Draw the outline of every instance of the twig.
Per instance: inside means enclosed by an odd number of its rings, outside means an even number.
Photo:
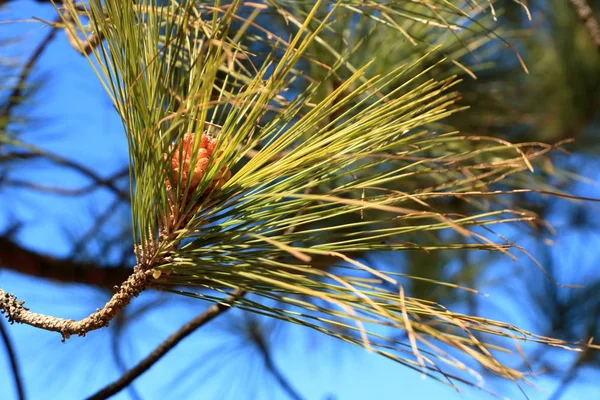
[[[128,371],[118,379],[100,390],[88,398],[88,400],[97,400],[109,398],[122,390],[137,378],[149,369],[168,352],[175,347],[178,343],[196,330],[216,317],[229,310],[234,302],[245,294],[244,289],[236,289],[230,296],[221,303],[215,304],[210,307],[184,325],[164,341],[151,353],[134,367]]]
[[[593,11],[589,5],[588,6],[587,0],[569,0],[575,9],[589,36],[599,52],[600,52],[600,26],[597,19],[595,17]]]
[[[111,335],[111,342],[112,352],[113,358],[121,375],[127,371],[127,367],[125,362],[122,356],[121,343],[122,343],[120,339],[122,334],[123,334],[126,323],[130,318],[125,316],[126,313],[120,313],[115,320],[115,329],[114,334]],[[131,399],[134,400],[141,400],[141,397],[138,393],[134,384],[128,386],[127,390]]]
[[[117,291],[104,307],[98,310],[87,317],[77,321],[60,318],[31,312],[28,308],[24,307],[24,302],[18,300],[15,296],[0,289],[0,313],[5,314],[10,323],[22,323],[42,329],[61,333],[63,341],[73,335],[85,336],[89,332],[104,327],[108,326],[110,322],[123,308],[129,304],[133,297],[138,296],[140,292],[144,290],[151,276],[149,272],[136,266],[132,275],[119,287]]]
[[[34,0],[38,3],[46,3],[50,4],[53,2],[57,4],[62,4],[63,2],[63,0]],[[15,0],[0,0],[0,5],[3,5],[11,2]]]
[[[276,380],[280,386],[288,395],[291,399],[298,400],[303,400],[302,396],[293,388],[291,384],[282,373],[274,363],[270,354],[268,353],[263,353],[263,358],[267,369],[273,376]]]
[[[25,400],[25,395],[23,383],[21,376],[20,369],[18,363],[17,358],[12,342],[4,325],[4,322],[0,320],[0,334],[2,337],[10,363],[13,375],[13,379],[16,387],[19,400]]]
[[[9,118],[13,108],[20,103],[23,87],[33,68],[47,46],[55,37],[58,31],[58,28],[52,26],[51,30],[33,52],[24,66],[12,91],[8,97],[7,102],[0,115],[0,127],[4,127],[8,124]]]
[[[80,188],[72,189],[55,186],[46,185],[25,181],[26,180],[11,179],[5,178],[7,179],[0,179],[0,184],[8,186],[32,190],[37,192],[53,194],[63,196],[80,196],[88,194],[98,188],[99,186],[105,182],[96,182]],[[111,181],[123,178],[128,176],[129,172],[128,168],[115,174],[111,177],[106,179],[106,181]],[[118,197],[122,200],[121,196],[126,194],[122,192]]]
[[[98,175],[95,171],[76,162],[56,154],[48,152],[30,145],[21,145],[27,148],[28,152],[10,152],[0,155],[0,163],[14,159],[27,160],[38,158],[45,158],[55,163],[74,170],[89,178],[98,186],[104,186],[109,189],[124,201],[129,202],[130,199],[129,192],[124,191],[117,187],[114,181],[117,178],[124,176],[125,170],[119,172],[108,178],[104,178]]]
[[[94,238],[98,236],[102,228],[110,219],[116,212],[120,203],[120,199],[115,198],[111,204],[107,207],[105,211],[96,217],[93,225],[89,228],[87,232],[80,237],[77,242],[73,247],[72,253],[71,253],[73,257],[76,257],[82,253],[88,243],[90,243]]]
[[[573,381],[576,378],[580,364],[577,361],[567,372],[566,374],[560,382],[558,386],[549,398],[548,400],[559,400],[565,392],[568,387]]]
[[[562,380],[560,381],[559,385],[552,394],[548,400],[559,400],[565,392],[568,387],[576,378],[580,368],[584,366],[586,362],[590,361],[595,356],[595,351],[590,351],[590,347],[586,347],[579,355],[577,359],[566,372]],[[591,346],[593,338],[591,336],[587,344]]]
[[[298,392],[291,384],[286,378],[277,366],[274,361],[263,337],[257,335],[253,335],[258,348],[262,356],[266,368],[272,375],[283,390],[291,399],[296,400],[303,400],[302,396]]]
[[[77,34],[77,30],[75,22],[76,14],[75,6],[72,4],[72,0],[69,0],[65,5],[67,9],[64,15],[65,31],[69,42],[73,48],[83,55],[90,55],[94,49],[99,46],[104,38],[104,36],[101,31],[93,32],[83,40]]]
[[[25,189],[40,193],[53,194],[51,195],[74,197],[85,195],[93,191],[97,186],[96,184],[92,184],[85,187],[75,189],[63,188],[64,187],[46,185],[17,179],[0,179],[0,184],[6,187]]]

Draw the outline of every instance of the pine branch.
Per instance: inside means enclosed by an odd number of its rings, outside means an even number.
[[[132,201],[133,229],[139,264],[153,266],[157,254],[162,260],[154,283],[199,286],[207,280],[229,287],[251,287],[255,295],[278,302],[276,307],[251,302],[247,310],[292,322],[367,348],[407,366],[448,377],[434,359],[464,370],[463,362],[443,356],[436,343],[452,347],[489,370],[512,380],[525,378],[522,373],[501,364],[481,337],[490,336],[537,341],[565,348],[566,343],[526,332],[508,324],[450,311],[442,305],[405,296],[396,272],[383,273],[353,258],[351,254],[382,251],[491,250],[506,253],[516,244],[487,234],[491,224],[534,221],[537,216],[494,199],[483,211],[475,204],[466,216],[437,205],[450,197],[467,200],[500,196],[492,188],[499,181],[507,182],[513,194],[521,188],[520,171],[534,170],[530,161],[550,148],[528,144],[514,146],[500,139],[458,136],[440,122],[459,110],[456,78],[440,71],[439,79],[429,79],[439,64],[429,59],[435,50],[404,60],[396,60],[379,72],[364,60],[376,41],[357,40],[366,53],[348,51],[348,42],[328,43],[337,27],[347,22],[357,26],[353,13],[359,13],[366,33],[371,31],[369,0],[350,14],[343,2],[317,1],[305,11],[275,7],[295,27],[288,45],[273,44],[274,60],[264,60],[243,50],[242,36],[253,36],[250,28],[264,7],[255,6],[248,16],[241,1],[209,11],[175,1],[156,10],[153,5],[141,7],[117,0],[93,0],[87,15],[107,37],[92,53],[98,63],[91,63],[125,124],[135,191]],[[477,25],[477,35],[460,38],[466,48],[479,35],[494,34],[474,19],[466,22],[449,12],[426,11],[443,0],[430,0],[415,9],[421,23],[454,32]],[[299,76],[297,69],[321,48],[328,50],[315,66],[328,70],[271,118],[268,111]],[[403,328],[410,339],[411,356],[404,346],[378,334],[377,326]],[[380,14],[395,23],[413,19],[397,1]],[[262,147],[228,179],[222,179],[223,171],[235,167],[247,149]],[[333,272],[313,267],[318,256],[328,256],[341,265]],[[202,146],[207,124],[218,124],[220,129],[210,143]],[[435,240],[438,232],[455,230],[451,244]],[[149,356],[149,361],[130,374],[134,379],[160,357]],[[231,36],[235,15],[245,17],[243,26]],[[340,75],[339,81],[330,92],[327,79]],[[80,35],[91,33],[74,17]],[[430,283],[458,287],[451,283],[429,279]],[[271,34],[258,38],[271,46]],[[127,384],[127,377],[114,384],[118,386]],[[299,302],[297,294],[311,299]],[[288,313],[287,306],[301,308]],[[273,156],[291,151],[281,159]],[[366,330],[364,321],[376,330]],[[449,327],[461,333],[448,334]],[[415,243],[404,241],[415,236]]]
[[[110,321],[141,292],[145,289],[151,274],[146,270],[136,267],[133,273],[118,289],[118,290],[103,308],[97,310],[89,316],[78,321],[70,320],[31,312],[28,308],[24,307],[24,301],[19,301],[15,296],[0,289],[0,313],[5,314],[10,323],[22,323],[42,329],[61,333],[63,341],[73,335],[85,336],[89,332],[109,325]]]
[[[176,346],[179,342],[204,325],[230,309],[232,304],[238,299],[245,295],[245,290],[241,289],[237,289],[225,300],[221,303],[215,304],[191,320],[170,336],[164,341],[151,353],[134,367],[128,371],[117,380],[103,388],[88,398],[88,400],[97,400],[109,398],[122,390],[149,369],[168,352]]]

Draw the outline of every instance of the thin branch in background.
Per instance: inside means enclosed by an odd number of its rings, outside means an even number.
[[[214,304],[184,325],[164,341],[151,353],[134,367],[128,371],[118,379],[100,390],[88,398],[88,400],[96,400],[105,399],[117,394],[154,365],[159,360],[182,340],[198,329],[218,316],[229,310],[235,301],[245,295],[245,290],[241,289],[236,289],[230,296],[221,303]]]
[[[50,4],[53,2],[57,4],[62,4],[63,2],[63,0],[35,0],[35,2],[40,3],[46,3]],[[5,5],[15,0],[0,0],[0,5]]]
[[[104,242],[99,248],[96,257],[107,254],[111,254],[116,247],[120,253],[120,256],[117,265],[131,265],[135,263],[135,254],[132,254],[130,247],[124,247],[123,244],[132,241],[131,226],[127,226],[120,230],[122,231],[113,237],[106,240]]]
[[[108,222],[118,209],[118,207],[122,200],[116,198],[109,205],[104,212],[97,216],[94,220],[94,224],[90,228],[77,242],[73,247],[72,253],[72,257],[77,257],[83,252],[86,247],[94,238],[98,236],[101,231],[103,226]]]
[[[130,197],[129,192],[122,190],[116,185],[114,180],[125,175],[124,169],[107,178],[104,178],[98,175],[98,173],[91,169],[74,161],[53,153],[48,152],[30,145],[22,145],[27,148],[28,152],[11,152],[0,155],[0,163],[11,160],[29,160],[37,158],[45,158],[59,165],[75,170],[93,181],[96,186],[103,186],[109,189],[119,197],[123,201],[130,202]]]
[[[133,273],[133,268],[126,266],[105,266],[88,262],[81,262],[44,255],[22,247],[5,236],[0,236],[0,266],[20,273],[63,282],[74,283],[80,283],[110,288],[123,282]]]
[[[105,305],[87,317],[77,321],[71,320],[35,313],[24,307],[24,301],[19,301],[15,296],[0,289],[0,313],[4,314],[10,323],[21,323],[42,329],[61,333],[63,341],[73,335],[85,336],[88,332],[108,326],[111,320],[140,293],[145,289],[151,277],[151,272],[136,266],[132,275],[119,287],[117,291]]]
[[[52,194],[62,196],[79,196],[84,195],[92,191],[96,186],[95,184],[87,186],[83,188],[73,189],[66,188],[35,183],[17,179],[0,179],[0,184],[5,187],[10,187],[31,190],[40,193]]]
[[[58,32],[58,27],[52,27],[50,31],[34,51],[24,66],[12,91],[8,97],[7,102],[0,114],[0,130],[3,130],[8,125],[9,117],[14,107],[21,103],[22,91],[26,81],[31,73],[33,68],[48,45],[55,37]]]
[[[4,322],[0,319],[0,334],[2,338],[10,363],[13,376],[13,380],[16,387],[19,400],[24,400],[26,398],[22,379],[16,353],[15,352],[14,347],[5,326],[4,327]]]
[[[113,357],[121,375],[123,374],[128,370],[123,356],[121,346],[123,342],[121,339],[125,331],[126,326],[129,321],[136,321],[150,310],[155,309],[174,299],[163,296],[155,301],[151,301],[138,307],[131,312],[131,308],[124,313],[120,313],[115,320],[114,328],[111,337]],[[134,400],[142,399],[142,396],[139,395],[134,384],[129,384],[127,389],[131,398]]]
[[[56,36],[59,30],[58,26],[52,26],[50,31],[33,52],[25,64],[12,91],[9,95],[5,105],[0,112],[0,130],[3,130],[8,125],[12,110],[20,103],[24,86],[35,65],[49,44]],[[16,158],[27,159],[38,157],[45,157],[59,164],[76,170],[94,181],[94,185],[83,189],[83,193],[97,186],[106,186],[118,195],[123,201],[129,201],[129,193],[123,191],[114,185],[113,180],[123,176],[123,172],[119,172],[112,177],[105,179],[100,177],[93,171],[72,161],[51,153],[47,153],[37,150],[30,149],[31,153],[27,154],[14,153],[1,156],[0,161]],[[13,184],[24,186],[28,185],[29,187],[41,191],[53,191],[60,194],[68,194],[68,192],[59,188],[52,188],[17,181]],[[56,22],[60,22],[59,18]]]
[[[91,262],[77,261],[66,258],[58,258],[38,253],[23,247],[9,239],[10,234],[0,235],[0,267],[20,273],[61,282],[91,285],[107,288],[113,288],[126,280],[135,270],[131,267],[127,266],[124,262],[116,265],[103,265]],[[150,288],[154,287],[154,284],[167,285],[168,281],[158,281],[148,283]],[[215,287],[215,282],[208,280],[204,282]],[[117,239],[121,242],[126,240],[125,236]]]
[[[303,397],[299,393],[292,385],[279,369],[275,363],[272,357],[271,352],[268,348],[265,342],[263,337],[256,337],[255,342],[263,359],[266,368],[272,375],[283,390],[291,399],[296,400],[303,400]]]
[[[16,179],[4,178],[0,178],[0,183],[1,185],[27,189],[42,193],[54,194],[64,196],[81,196],[89,193],[100,187],[100,182],[95,182],[89,185],[80,188],[72,189],[54,186],[45,185],[37,183]],[[122,171],[118,172],[106,180],[108,181],[117,180],[128,176],[129,172],[127,168]],[[120,194],[118,198],[121,198]]]
[[[600,51],[600,26],[597,19],[595,17],[593,11],[586,0],[569,0],[575,9],[577,13],[579,18],[583,24],[590,38],[593,42],[599,53]]]
[[[573,383],[577,376],[581,368],[589,361],[594,358],[595,350],[590,348],[586,348],[579,355],[575,361],[567,371],[561,380],[558,386],[549,398],[549,400],[559,400],[565,392],[571,383]],[[591,344],[593,340],[592,335],[587,343]],[[593,332],[596,330],[594,326]]]
[[[569,370],[561,380],[558,386],[549,398],[548,400],[559,400],[565,392],[569,385],[573,382],[576,377],[579,370],[580,363],[576,362]]]
[[[131,318],[124,313],[120,313],[115,319],[114,332],[111,336],[111,350],[113,358],[120,374],[124,374],[127,370],[126,362],[123,358],[122,341],[121,339],[127,323]],[[127,386],[127,390],[132,400],[140,400],[143,398],[138,393],[134,385],[132,384]]]

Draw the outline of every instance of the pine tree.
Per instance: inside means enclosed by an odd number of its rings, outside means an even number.
[[[520,258],[532,258],[547,277],[549,291],[558,284],[553,270],[535,260],[523,245],[506,236],[507,224],[519,232],[543,232],[547,223],[531,199],[565,199],[573,178],[558,155],[574,132],[559,123],[548,124],[547,113],[565,112],[567,122],[581,107],[556,111],[546,105],[552,96],[518,97],[519,85],[540,95],[551,89],[546,81],[526,74],[549,65],[528,66],[514,42],[534,47],[544,37],[513,38],[532,19],[529,7],[517,0],[496,4],[439,0],[378,2],[373,0],[311,1],[268,0],[263,3],[188,1],[124,2],[120,0],[92,0],[85,6],[64,1],[53,29],[64,29],[75,49],[88,58],[121,119],[128,144],[130,185],[131,223],[129,229],[135,261],[108,303],[80,322],[37,314],[25,308],[15,296],[0,289],[0,307],[8,320],[60,333],[63,340],[109,326],[136,296],[155,289],[216,303],[181,333],[178,340],[230,308],[306,327],[384,356],[451,386],[477,385],[481,369],[512,381],[528,381],[527,373],[515,365],[522,341],[578,351],[587,358],[598,350],[590,335],[577,336],[554,330],[547,335],[536,334],[453,303],[478,301],[477,281],[490,266]],[[566,83],[562,86],[598,97],[598,56],[587,63],[565,60],[559,51],[548,55],[585,71],[597,83],[580,87]],[[0,137],[7,155],[40,151],[5,128]],[[96,394],[98,399],[119,391],[137,375],[135,371]],[[574,13],[568,19],[586,41],[589,37]],[[451,275],[444,266],[456,260],[463,267]],[[582,127],[598,112],[590,105]],[[540,32],[552,35],[553,27]],[[390,256],[398,261],[381,262]]]

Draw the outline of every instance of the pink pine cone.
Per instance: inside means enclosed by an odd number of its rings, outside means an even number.
[[[179,182],[179,174],[181,174],[181,181],[182,185],[187,184],[189,175],[191,174],[190,183],[190,192],[196,189],[202,178],[205,172],[210,159],[218,142],[217,139],[211,137],[203,133],[199,143],[194,165],[192,165],[192,161],[194,153],[194,133],[188,132],[183,137],[182,144],[182,148],[171,145],[170,150],[172,154],[171,163],[173,178],[173,182]],[[208,190],[216,189],[220,189],[223,185],[231,176],[231,172],[224,166],[209,185]],[[171,188],[171,182],[167,179],[165,183],[169,191]]]

